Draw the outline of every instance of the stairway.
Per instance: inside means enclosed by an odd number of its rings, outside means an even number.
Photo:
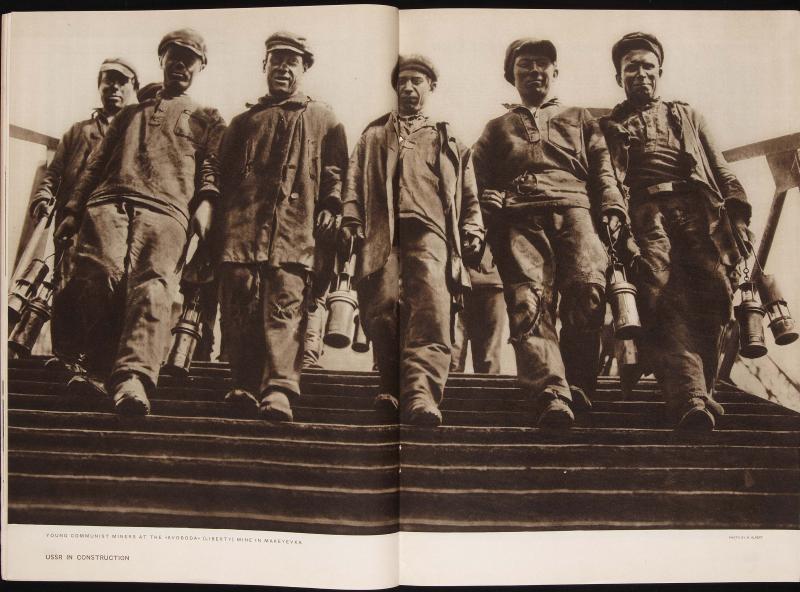
[[[628,400],[622,400],[617,379],[602,378],[592,413],[566,434],[528,428],[521,395],[510,376],[453,375],[448,383],[443,406],[445,426],[437,429],[399,427],[388,418],[375,417],[370,405],[378,384],[375,374],[343,371],[312,371],[305,374],[293,424],[273,424],[248,417],[220,402],[231,382],[226,364],[197,363],[188,382],[163,375],[151,416],[142,419],[115,416],[107,398],[74,398],[65,394],[65,375],[44,368],[43,359],[10,360],[8,391],[9,523],[220,528],[347,534],[383,534],[402,530],[425,531],[482,531],[671,528],[800,528],[800,414],[725,385],[717,395],[728,411],[713,434],[679,435],[666,426],[654,381],[643,380]]]

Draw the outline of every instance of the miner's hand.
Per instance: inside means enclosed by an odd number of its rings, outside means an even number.
[[[612,243],[616,242],[618,240],[621,227],[622,227],[622,223],[617,213],[610,212],[603,215],[602,222],[605,230],[603,236],[604,239],[610,239]]]
[[[314,236],[317,240],[325,241],[330,240],[332,243],[336,233],[336,216],[328,210],[323,210],[318,213],[315,223]]]
[[[52,205],[52,201],[47,198],[37,198],[30,204],[29,213],[30,217],[37,221],[49,216]]]
[[[482,241],[481,237],[473,234],[466,234],[462,241],[462,258],[466,260],[475,260],[480,254],[482,246]]]
[[[504,192],[491,189],[484,189],[480,197],[480,206],[488,213],[494,213],[500,211],[504,206],[505,196]]]
[[[213,218],[214,211],[214,207],[211,201],[207,199],[200,202],[193,215],[190,224],[191,231],[199,236],[201,240],[206,238],[210,229]]]
[[[77,217],[73,214],[68,214],[59,225],[55,232],[55,238],[59,241],[67,241],[76,233],[79,227],[79,222]]]
[[[353,252],[359,252],[363,245],[365,238],[363,227],[359,224],[349,224],[340,228],[339,235],[339,246],[340,252],[343,256],[347,256],[349,254],[351,246],[352,245]]]

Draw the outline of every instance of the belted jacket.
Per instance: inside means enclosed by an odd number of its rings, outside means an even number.
[[[358,260],[355,280],[360,280],[383,268],[390,254],[396,230],[393,183],[399,152],[399,131],[391,114],[386,114],[367,126],[351,156],[343,194],[342,225],[357,224],[362,226],[366,239]],[[469,149],[459,142],[446,122],[436,122],[439,138],[439,154],[438,163],[439,189],[447,223],[446,232],[449,256],[448,269],[448,287],[453,294],[470,287],[469,275],[461,257],[461,239],[468,234],[483,238],[485,233]]]
[[[328,106],[301,93],[280,101],[267,95],[233,119],[225,134],[221,151],[222,193],[224,216],[221,261],[236,263],[267,263],[277,266],[291,264],[298,265],[309,271],[315,269],[315,250],[314,227],[316,215],[323,209],[337,215],[341,210],[341,189],[348,158],[345,130]]]
[[[560,106],[558,99],[551,99],[533,111],[523,105],[505,105],[509,112],[488,122],[474,147],[473,159],[480,192],[487,189],[505,192],[505,208],[507,212],[528,212],[551,206],[570,206],[591,209],[597,216],[613,211],[624,218],[626,207],[615,178],[605,140],[596,119],[586,108]]]
[[[733,209],[749,223],[752,209],[743,187],[728,165],[722,153],[717,147],[701,114],[684,102],[672,101],[666,103],[670,123],[679,140],[688,165],[688,180],[708,201],[709,208],[712,212],[710,234],[718,248],[724,263],[732,265],[741,257],[732,239],[728,213]],[[622,190],[627,193],[624,183],[629,163],[629,152],[631,145],[631,133],[628,127],[629,120],[636,116],[637,110],[628,100],[616,105],[609,115],[601,118],[600,123],[607,140],[616,176]]]
[[[106,134],[109,124],[101,109],[96,109],[90,118],[73,124],[63,136],[56,149],[54,156],[41,181],[32,202],[44,201],[56,208],[56,216],[60,218],[60,212],[72,194],[79,177],[86,167],[92,153],[98,148]]]
[[[126,106],[114,117],[100,146],[90,159],[85,172],[80,178],[66,206],[71,213],[80,214],[85,206],[125,197],[174,217],[186,228],[196,203],[195,196],[216,199],[219,193],[219,175],[218,152],[225,124],[217,109],[201,107],[187,95],[171,96],[160,93],[155,97],[138,104]]]

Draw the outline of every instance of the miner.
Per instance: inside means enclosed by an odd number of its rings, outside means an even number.
[[[373,346],[380,375],[380,391],[375,402],[377,408],[398,411],[403,423],[434,426],[442,423],[439,407],[450,365],[453,300],[461,301],[470,281],[461,257],[474,258],[479,255],[484,232],[469,151],[455,138],[448,123],[427,117],[425,108],[439,78],[431,60],[419,55],[400,56],[390,78],[398,97],[398,108],[368,125],[351,156],[345,188],[340,246],[345,251],[354,246],[359,255],[356,276],[360,315]]]
[[[277,32],[266,39],[266,55],[263,64],[268,92],[244,112],[235,117],[225,135],[221,154],[224,215],[220,276],[220,306],[223,347],[231,365],[234,388],[226,394],[226,401],[258,412],[262,418],[277,421],[292,421],[292,403],[300,394],[299,382],[303,353],[303,344],[309,309],[317,306],[330,278],[320,273],[325,255],[335,251],[335,219],[341,209],[341,187],[348,156],[344,129],[328,106],[306,95],[301,89],[304,75],[314,63],[314,55],[305,37],[293,33]]]
[[[65,205],[72,193],[80,176],[86,168],[89,158],[101,143],[112,120],[122,108],[132,102],[139,87],[137,74],[130,62],[121,58],[110,58],[103,61],[99,70],[97,81],[101,107],[94,110],[90,118],[74,123],[64,135],[30,205],[30,215],[37,220],[49,215],[53,207],[53,228],[58,228],[65,215]],[[84,382],[79,361],[83,352],[77,350],[73,337],[79,330],[74,323],[76,316],[69,310],[61,310],[59,314],[52,318],[50,326],[53,352],[57,360],[76,370],[71,389]],[[55,268],[53,282],[56,293],[61,289],[68,279],[70,259],[70,244],[56,241],[54,263]]]
[[[570,403],[585,405],[594,390],[599,362],[600,333],[605,313],[604,287],[608,256],[596,229],[607,226],[615,235],[626,216],[624,202],[616,184],[605,142],[595,118],[586,109],[561,105],[553,89],[558,75],[556,47],[549,40],[525,38],[514,41],[507,48],[504,64],[505,79],[516,87],[521,103],[506,105],[507,113],[489,122],[474,147],[473,157],[482,206],[487,219],[489,242],[502,279],[519,381],[530,397],[539,427],[569,428],[575,419]],[[556,333],[556,311],[562,322],[560,341]]]
[[[732,292],[736,287],[736,266],[741,256],[736,240],[748,241],[751,209],[743,188],[717,148],[702,116],[685,102],[661,100],[659,90],[665,51],[658,39],[649,34],[637,32],[623,36],[611,49],[617,82],[627,97],[602,122],[617,175],[628,191],[631,226],[641,252],[635,279],[644,331],[640,346],[643,364],[654,371],[676,427],[699,431],[711,431],[724,408],[711,398],[717,369],[718,343],[723,327],[731,316]]]
[[[206,44],[200,34],[189,28],[165,34],[157,48],[163,75],[163,87],[154,97],[122,109],[108,128],[106,136],[67,201],[64,218],[55,233],[59,240],[77,233],[70,280],[54,302],[56,316],[63,310],[75,310],[88,370],[100,389],[103,380],[118,413],[144,416],[150,411],[149,399],[156,386],[160,366],[169,340],[172,303],[175,298],[190,232],[206,237],[219,196],[217,154],[225,124],[217,110],[200,106],[186,94],[196,76],[207,64]]]

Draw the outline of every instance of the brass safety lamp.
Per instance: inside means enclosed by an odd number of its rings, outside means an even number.
[[[355,271],[356,259],[352,243],[346,258],[337,255],[335,266],[336,272],[333,289],[328,296],[326,304],[329,312],[327,320],[325,335],[323,340],[326,345],[337,348],[344,348],[350,345],[353,332],[354,315],[357,308],[357,299],[352,287],[352,283]]]
[[[763,325],[765,310],[757,300],[755,287],[752,281],[747,280],[740,285],[741,301],[739,305],[735,307],[735,315],[739,325],[740,347],[740,356],[751,359],[763,357],[767,352],[764,336]]]
[[[200,296],[198,289],[194,294],[184,305],[180,318],[172,330],[173,342],[164,369],[166,373],[182,378],[188,377],[193,355],[202,335]]]
[[[354,320],[355,326],[355,330],[352,345],[353,350],[358,353],[364,353],[369,351],[370,347],[370,341],[364,330],[362,323],[360,319],[360,315],[356,315]]]
[[[26,303],[18,322],[9,336],[8,345],[9,349],[17,357],[29,357],[43,327],[51,319],[51,305],[53,290],[53,283],[41,280],[37,295]]]
[[[612,263],[609,269],[607,282],[608,298],[612,309],[615,339],[628,340],[638,337],[641,331],[641,325],[636,304],[636,288],[632,283],[628,282],[624,266],[618,263]]]
[[[44,280],[49,272],[49,268],[44,259],[36,258],[31,260],[24,272],[14,281],[11,291],[8,297],[8,313],[9,331],[12,332],[16,325],[20,321],[24,310],[29,301],[35,296]]]
[[[775,343],[779,345],[788,345],[798,339],[798,333],[795,327],[795,322],[790,313],[787,302],[779,288],[774,276],[762,274],[758,284],[758,292],[769,319],[769,327],[774,337]]]

